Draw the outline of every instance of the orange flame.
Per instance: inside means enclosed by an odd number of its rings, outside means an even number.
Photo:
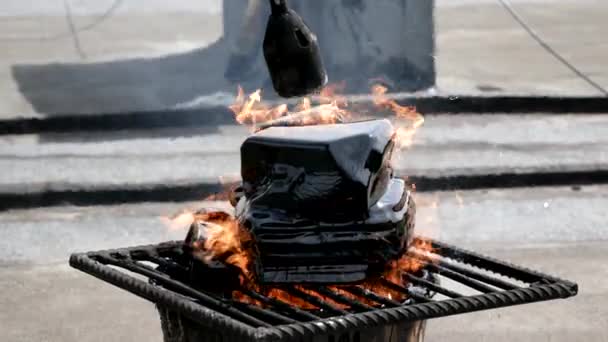
[[[303,97],[298,104],[290,111],[286,103],[275,106],[271,106],[262,102],[261,93],[260,88],[246,97],[243,88],[239,86],[235,102],[229,107],[235,115],[235,118],[238,123],[251,125],[255,128],[258,124],[278,119],[282,117],[291,118],[299,125],[328,124],[336,123],[344,121],[351,114],[344,109],[349,105],[345,97],[338,95],[339,90],[344,89],[344,84],[336,84],[328,86],[321,91],[315,104],[310,97]]]
[[[236,121],[241,124],[253,124],[254,126],[259,122],[263,122],[275,119],[284,115],[287,113],[287,104],[282,104],[275,107],[271,107],[263,104],[261,101],[261,90],[259,89],[249,95],[247,99],[245,98],[244,91],[239,85],[237,97],[234,104],[230,105],[229,108],[234,112]]]
[[[236,220],[228,214],[223,212],[216,211],[207,213],[195,215],[195,220],[203,225],[206,229],[206,239],[201,241],[195,241],[193,245],[195,251],[195,256],[206,262],[214,261],[219,261],[225,264],[234,266],[241,271],[241,284],[247,286],[253,282],[252,271],[253,259],[252,238],[248,231],[242,228]]]
[[[396,146],[401,149],[411,146],[414,135],[419,127],[424,123],[424,119],[422,115],[416,111],[415,107],[403,106],[399,105],[395,100],[391,99],[386,95],[387,91],[387,88],[381,85],[372,86],[373,101],[376,106],[380,108],[389,110],[394,113],[400,119],[399,123],[405,122],[408,126],[396,128],[395,135]]]
[[[341,107],[348,107],[348,101],[346,97],[339,94],[343,93],[346,87],[346,82],[339,82],[341,83],[336,83],[328,85],[322,89],[319,95],[319,102],[323,104],[324,103],[334,103]]]
[[[251,125],[255,128],[258,124],[282,118],[291,118],[299,125],[328,124],[341,122],[362,116],[347,110],[348,104],[347,98],[339,93],[345,89],[345,83],[330,84],[322,90],[314,103],[309,97],[305,97],[289,111],[287,104],[281,104],[273,107],[262,102],[261,89],[256,90],[246,97],[243,88],[239,86],[235,103],[230,106],[238,123]],[[414,107],[400,105],[387,95],[388,89],[384,86],[376,84],[371,89],[374,104],[376,108],[389,111],[395,114],[398,120],[394,135],[397,147],[401,149],[412,145],[413,138],[417,130],[424,122],[423,116],[416,111]]]
[[[236,219],[223,212],[212,212],[203,214],[184,216],[179,219],[180,223],[196,221],[206,228],[206,239],[194,244],[195,256],[206,262],[216,260],[235,267],[240,270],[240,282],[243,287],[257,291],[267,296],[304,309],[316,309],[314,305],[278,287],[262,286],[256,283],[253,271],[253,263],[256,255],[252,236],[247,230],[240,226]],[[262,102],[262,92],[258,89],[246,97],[243,88],[239,86],[235,103],[229,107],[234,112],[236,121],[241,124],[252,125],[254,129],[262,123],[285,118],[294,119],[297,124],[304,125],[337,123],[349,119],[356,118],[357,114],[347,110],[348,102],[346,97],[339,95],[345,88],[344,82],[325,87],[315,99],[305,97],[290,110],[287,104],[271,106]],[[394,113],[400,125],[395,131],[394,138],[398,148],[410,147],[415,132],[424,122],[423,117],[412,107],[402,106],[387,96],[387,87],[375,84],[372,88],[373,102],[376,108]],[[425,265],[422,261],[412,258],[405,253],[403,257],[388,263],[382,277],[394,283],[401,284],[404,272],[416,273]],[[406,299],[402,293],[388,288],[378,279],[367,279],[358,286],[399,302]],[[298,290],[321,299],[339,308],[347,308],[348,306],[337,302],[303,286],[294,286]],[[343,296],[370,305],[377,305],[366,298],[360,298],[345,290],[342,285],[329,287]],[[234,291],[233,298],[246,303],[258,305],[262,304],[240,292]],[[430,243],[415,239],[413,248],[426,252],[432,252]],[[225,196],[217,195],[208,199],[223,200]]]
[[[384,277],[388,280],[394,283],[401,283],[401,280],[404,273],[415,273],[421,270],[425,264],[422,260],[412,257],[409,254],[405,253],[401,258],[391,261],[387,267],[387,269],[384,274]],[[430,241],[422,239],[417,239],[413,241],[411,248],[416,249],[425,254],[433,251]]]
[[[267,296],[304,309],[317,309],[314,305],[280,288],[271,286],[261,286],[256,282],[253,270],[255,255],[252,236],[231,216],[223,212],[211,212],[195,215],[195,220],[206,228],[206,239],[193,244],[195,251],[193,255],[206,262],[217,261],[236,267],[240,272],[240,282],[243,287],[257,291]],[[406,253],[401,258],[388,263],[382,277],[396,284],[403,284],[403,273],[416,273],[424,267],[425,262],[412,257]],[[402,301],[407,298],[404,294],[384,286],[380,280],[376,278],[366,280],[358,285],[364,289],[372,291],[387,298],[397,301]],[[318,298],[336,307],[345,309],[349,306],[336,301],[303,286],[295,285],[296,289],[307,294]],[[328,288],[346,297],[370,305],[376,305],[373,301],[355,295],[344,289],[344,286],[336,285]],[[430,241],[415,239],[411,247],[425,255],[433,251]],[[233,293],[233,299],[246,303],[257,305],[263,305],[235,289]]]

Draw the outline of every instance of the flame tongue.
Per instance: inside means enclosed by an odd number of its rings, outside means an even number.
[[[246,98],[243,90],[239,85],[237,97],[234,104],[229,107],[235,115],[235,118],[238,123],[252,125],[254,131],[261,124],[282,118],[294,118],[291,125],[327,124],[341,122],[348,113],[342,108],[346,105],[346,101],[330,92],[322,93],[318,104],[313,106],[312,99],[305,97],[290,112],[286,103],[275,106],[271,106],[261,102],[261,90],[257,90],[251,94]]]
[[[253,131],[271,126],[289,126],[338,123],[353,118],[357,118],[357,114],[347,109],[349,104],[345,96],[340,96],[339,92],[345,88],[344,83],[330,85],[323,89],[314,104],[311,98],[305,97],[290,111],[286,103],[274,106],[263,103],[260,88],[246,97],[243,88],[239,86],[235,103],[228,107],[234,112],[237,123],[251,125]],[[399,105],[396,101],[387,95],[388,89],[381,85],[374,85],[371,89],[373,103],[377,109],[392,112],[398,121],[398,127],[395,131],[395,139],[397,148],[406,148],[411,146],[415,132],[424,122],[424,118],[412,107]]]
[[[396,101],[391,99],[386,95],[387,91],[387,88],[381,85],[375,85],[372,87],[373,101],[377,107],[393,112],[399,120],[399,123],[405,123],[405,127],[400,127],[395,130],[395,136],[396,146],[401,149],[411,146],[414,135],[419,127],[424,123],[424,119],[422,115],[416,111],[415,107],[403,106],[399,105]]]
[[[243,90],[239,85],[237,97],[234,104],[228,107],[234,112],[236,121],[241,124],[253,124],[254,126],[259,122],[263,122],[275,119],[284,115],[287,113],[287,105],[283,104],[273,107],[268,106],[261,103],[261,90],[259,89],[252,93],[246,99]]]
[[[207,213],[194,215],[195,221],[202,226],[205,230],[202,234],[205,238],[193,242],[194,255],[206,262],[217,261],[236,267],[241,273],[240,278],[241,284],[248,287],[254,283],[252,270],[253,262],[252,238],[250,234],[240,226],[237,220],[225,212],[216,211]]]

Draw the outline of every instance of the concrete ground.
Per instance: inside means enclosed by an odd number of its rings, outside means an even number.
[[[483,5],[479,3],[454,7],[439,7],[437,14],[437,50],[438,85],[443,91],[461,93],[491,91],[525,94],[565,94],[580,95],[599,94],[540,47],[512,18],[497,1],[485,1]],[[608,3],[601,1],[511,1],[514,7],[528,23],[548,44],[595,81],[604,87],[608,87],[608,75],[602,63],[608,55],[608,44],[598,36],[608,34],[608,24],[602,19],[608,8]]]
[[[187,184],[203,182],[217,183],[219,179],[234,179],[239,177],[239,146],[249,133],[248,128],[241,126],[222,125],[194,129],[190,131],[174,130],[126,131],[103,133],[0,136],[0,167],[4,172],[0,177],[0,193],[19,193],[52,190],[115,187],[141,187],[149,185],[174,183]],[[544,172],[548,171],[608,169],[608,118],[605,114],[587,115],[491,115],[428,116],[416,135],[412,146],[395,157],[394,163],[400,174],[410,176],[437,176],[482,174],[508,172]],[[394,120],[396,126],[403,123],[398,120]]]
[[[421,233],[578,282],[580,288],[579,295],[574,298],[432,320],[428,327],[427,341],[568,341],[576,340],[607,341],[608,289],[605,280],[608,275],[608,233],[605,228],[605,209],[608,205],[608,186],[591,186],[576,190],[567,187],[508,190],[427,193],[416,195],[418,206],[417,226]],[[68,267],[67,260],[70,252],[157,242],[181,237],[184,232],[167,230],[159,217],[176,212],[183,208],[217,204],[209,203],[146,204],[90,208],[57,207],[40,210],[16,210],[0,213],[0,221],[4,222],[3,241],[0,250],[0,288],[11,290],[0,292],[0,335],[3,341],[105,341],[110,340],[161,341],[160,325],[152,304]]]

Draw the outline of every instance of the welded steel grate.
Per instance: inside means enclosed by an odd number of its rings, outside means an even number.
[[[349,296],[337,292],[326,286],[307,284],[305,292],[294,286],[286,286],[281,288],[321,310],[306,310],[250,290],[239,288],[239,284],[217,284],[217,277],[210,273],[197,284],[188,281],[184,275],[191,271],[186,260],[192,259],[183,250],[181,242],[171,242],[155,245],[76,254],[71,256],[70,264],[76,268],[155,303],[159,307],[175,312],[203,325],[248,340],[297,340],[319,335],[338,334],[351,330],[404,323],[439,317],[574,296],[577,292],[577,284],[439,242],[430,240],[434,248],[433,261],[429,263],[429,255],[413,250],[409,254],[425,264],[423,274],[405,274],[405,285],[383,281],[384,286],[407,296],[407,301],[400,302],[356,285],[343,287]],[[218,293],[217,288],[237,289],[249,297],[263,303],[263,307],[239,302]],[[309,290],[322,296],[311,296]],[[214,272],[223,272],[221,267]]]

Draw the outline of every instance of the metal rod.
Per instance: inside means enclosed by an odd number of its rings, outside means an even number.
[[[306,293],[292,286],[289,286],[284,288],[285,291],[308,302],[313,305],[318,307],[318,308],[326,310],[333,314],[338,315],[346,315],[350,313],[337,307],[336,307],[326,302],[315,296]]]
[[[168,289],[178,292],[193,298],[208,306],[214,307],[235,318],[254,326],[270,327],[271,325],[236,309],[229,304],[207,295],[169,277],[147,266],[135,264],[131,262],[116,259],[107,255],[98,255],[97,259],[107,264],[111,264],[148,277],[158,282]]]
[[[528,283],[534,283],[547,279],[553,282],[559,282],[559,279],[544,276],[528,270],[496,260],[484,257],[476,253],[462,250],[458,248],[441,242],[434,241],[432,242],[433,248],[442,250],[438,253],[443,257],[451,259],[475,266],[487,270]]]
[[[239,291],[248,296],[263,303],[277,308],[278,309],[288,311],[300,316],[308,320],[316,320],[322,318],[307,311],[302,310],[296,307],[289,304],[273,298],[267,297],[263,295],[256,292],[245,289],[240,289]]]
[[[369,300],[372,300],[380,304],[394,307],[402,305],[399,302],[382,296],[380,296],[373,292],[359,286],[346,286],[341,289],[349,292],[354,295],[358,296],[363,297]]]
[[[498,278],[472,270],[450,262],[446,262],[443,258],[432,258],[414,250],[411,250],[407,253],[413,254],[416,258],[421,259],[430,263],[438,266],[444,269],[447,269],[459,273],[468,277],[488,284],[499,288],[505,290],[511,290],[519,287],[508,282]]]
[[[496,292],[496,289],[478,281],[470,278],[466,276],[453,271],[431,263],[426,266],[435,271],[439,274],[446,277],[465,285],[475,290],[479,291],[483,293],[487,293]]]
[[[432,301],[432,299],[415,293],[404,287],[398,284],[396,284],[387,280],[383,278],[381,278],[381,284],[395,291],[400,292],[404,294],[418,302],[428,302]]]
[[[326,297],[330,298],[335,301],[344,304],[350,305],[351,307],[360,311],[364,311],[373,310],[373,307],[355,300],[349,298],[345,296],[331,290],[323,286],[317,287],[306,287]]]
[[[278,322],[281,324],[290,324],[299,322],[299,321],[275,312],[258,307],[254,305],[244,303],[236,301],[234,303],[235,306],[240,308],[244,311],[249,311],[256,315],[262,316],[267,319],[269,318]]]
[[[443,268],[451,270],[467,276],[474,279],[481,281],[504,290],[511,290],[519,287],[508,282],[498,278],[494,277],[472,270],[450,263],[441,260],[436,264]]]
[[[399,307],[380,310],[375,312],[352,315],[352,319],[348,317],[332,317],[323,321],[322,328],[323,334],[333,334],[360,328],[362,321],[368,324],[375,324],[382,317],[381,321],[384,325],[436,318],[465,313],[536,302],[553,299],[570,297],[576,294],[576,285],[572,288],[568,288],[564,283],[541,285],[537,288],[521,288],[514,290],[497,293],[476,295],[463,298],[449,299],[414,305],[403,305]],[[309,322],[296,325],[281,326],[282,338],[287,341],[300,340],[307,338],[312,339],[312,332],[320,331],[318,322]]]
[[[177,313],[182,314],[196,322],[211,324],[230,334],[236,333],[240,340],[278,340],[286,341],[311,339],[315,334],[331,335],[360,328],[362,324],[366,326],[402,323],[408,321],[423,320],[433,318],[561,298],[566,298],[576,295],[578,286],[574,283],[505,263],[503,265],[543,279],[532,286],[460,298],[431,300],[422,295],[411,286],[405,287],[382,279],[383,286],[405,294],[424,303],[416,303],[343,316],[326,318],[332,310],[326,310],[327,314],[314,312],[323,318],[320,322],[317,316],[309,322],[301,322],[258,329],[226,312],[225,306],[233,305],[233,301],[226,301],[219,297],[210,297],[218,303],[210,305],[185,291],[173,290],[168,286],[158,286],[151,284],[150,279],[161,285],[164,279],[172,279],[162,274],[152,266],[144,264],[139,265],[133,262],[141,255],[145,255],[145,249],[150,250],[150,246],[71,255],[70,265],[85,272]],[[366,289],[351,284],[344,289],[359,293],[365,293]],[[452,251],[472,255],[475,259],[480,255],[453,247]],[[455,260],[446,259],[446,266],[438,262],[437,266],[448,269],[449,264],[456,264]],[[128,273],[125,270],[148,276],[145,280]],[[205,296],[205,293],[190,289],[196,292],[197,296]],[[500,263],[500,261],[481,256],[481,258]],[[317,307],[324,308],[331,304],[325,303]],[[237,311],[241,304],[237,303],[233,309]],[[187,259],[177,258],[178,264]],[[259,298],[266,298],[262,295],[253,294]],[[455,273],[467,274],[451,269]],[[291,289],[292,294],[298,289]],[[488,284],[485,280],[476,279]],[[267,298],[269,302],[275,299]],[[330,303],[335,302],[328,298]],[[472,268],[472,272],[478,271]],[[372,299],[371,294],[366,293]]]
[[[204,321],[231,331],[245,339],[253,337],[256,330],[254,327],[237,320],[221,312],[213,312],[213,310],[203,307],[197,302],[182,295],[171,292],[151,284],[146,280],[136,278],[117,269],[113,268],[94,259],[101,251],[94,255],[90,254],[72,254],[69,261],[71,266],[90,275],[149,301],[161,307],[166,308],[183,315],[194,321]]]
[[[406,278],[411,282],[424,287],[431,290],[444,295],[451,298],[456,298],[463,297],[463,295],[451,290],[442,287],[434,283],[421,278],[415,276],[409,273],[405,273],[404,276]]]
[[[471,288],[484,293],[488,293],[495,292],[496,289],[478,281],[467,276],[445,268],[431,261],[418,253],[413,251],[408,254],[409,256],[418,260],[422,262],[425,268],[433,271],[441,275],[463,284]]]

